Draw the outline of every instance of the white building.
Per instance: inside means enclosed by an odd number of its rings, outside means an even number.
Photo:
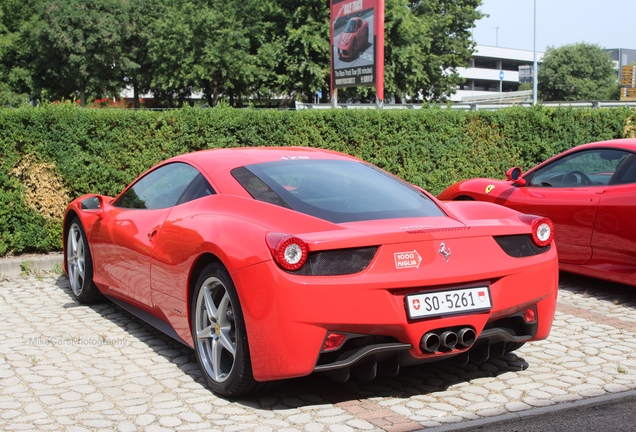
[[[617,73],[618,81],[621,82],[622,80],[622,66],[630,66],[636,64],[636,49],[614,48],[616,49],[605,49],[609,52],[612,59],[614,61],[615,69]]]
[[[532,77],[532,69],[534,58],[534,52],[524,50],[478,45],[468,68],[458,68],[459,75],[466,79],[465,83],[458,87],[456,94],[452,95],[451,100],[461,102],[465,98],[493,96],[495,100],[499,95],[500,90],[504,93],[517,91],[520,83],[520,66],[523,82],[528,78],[528,72]],[[537,51],[537,60],[540,64],[544,53]]]

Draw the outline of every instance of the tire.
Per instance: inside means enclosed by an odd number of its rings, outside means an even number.
[[[93,267],[92,258],[85,231],[78,217],[75,217],[72,221],[70,226],[66,235],[66,264],[69,280],[74,297],[81,303],[88,304],[94,303],[103,299],[103,297],[96,286],[93,281]]]
[[[196,358],[208,385],[216,393],[223,396],[238,396],[256,391],[261,386],[253,377],[244,319],[235,287],[226,269],[218,263],[212,263],[205,267],[198,279],[193,295],[191,315],[191,326]]]

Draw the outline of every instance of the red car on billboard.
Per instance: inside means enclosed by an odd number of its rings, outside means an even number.
[[[635,286],[636,284],[636,139],[620,139],[581,145],[557,155],[522,174],[521,169],[517,167],[510,169],[507,174],[507,180],[477,179],[466,180],[451,186],[437,196],[442,200],[477,200],[495,203],[526,213],[548,217],[554,222],[561,270]]]
[[[91,303],[105,296],[193,349],[209,386],[220,395],[239,395],[262,389],[266,382],[321,372],[343,382],[353,375],[371,380],[377,373],[394,376],[402,366],[453,358],[460,363],[499,357],[529,341],[547,338],[551,328],[557,299],[558,263],[551,222],[547,218],[525,215],[498,205],[475,202],[440,202],[426,192],[360,160],[332,151],[294,147],[222,149],[197,152],[168,159],[141,175],[115,198],[90,194],[80,197],[69,204],[64,219],[65,267],[73,294],[80,302]]]
[[[353,59],[357,57],[359,53],[367,47],[369,39],[369,29],[368,22],[358,17],[354,17],[347,22],[345,30],[341,33],[337,47],[339,59]]]

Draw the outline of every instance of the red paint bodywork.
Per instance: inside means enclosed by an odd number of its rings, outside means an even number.
[[[624,184],[592,185],[581,187],[534,187],[527,184],[520,186],[511,181],[487,179],[470,179],[453,184],[437,196],[439,200],[471,199],[499,204],[521,212],[549,217],[555,224],[555,240],[558,246],[560,267],[565,271],[636,286],[636,182]],[[524,180],[543,167],[571,154],[590,149],[621,149],[636,154],[636,139],[621,139],[581,145],[553,157],[533,168],[522,175]]]
[[[512,258],[497,245],[492,235],[528,234],[531,227],[519,220],[515,211],[486,203],[456,202],[441,204],[431,197],[443,210],[445,217],[390,219],[337,224],[253,199],[230,174],[232,168],[289,157],[324,159],[354,159],[335,152],[305,148],[208,150],[179,156],[163,163],[181,161],[198,169],[216,190],[216,194],[162,210],[121,209],[111,206],[112,198],[101,197],[101,209],[83,210],[80,203],[88,196],[78,198],[69,205],[65,218],[65,229],[76,214],[85,228],[94,264],[94,281],[102,293],[134,306],[168,324],[186,345],[193,346],[190,325],[190,296],[196,277],[197,262],[213,258],[221,262],[228,271],[236,287],[245,319],[254,377],[260,381],[302,376],[312,373],[328,331],[388,336],[413,346],[408,352],[414,361],[430,361],[458,354],[466,348],[446,353],[422,353],[418,342],[427,331],[446,327],[473,326],[478,337],[487,324],[537,305],[538,330],[531,340],[545,339],[549,334],[556,305],[558,278],[557,252],[553,244],[547,252],[523,258]],[[379,245],[379,250],[368,267],[360,273],[342,276],[300,276],[283,271],[274,262],[266,241],[267,234],[274,232],[294,235],[306,242],[310,251],[315,251]],[[490,312],[467,313],[430,319],[410,320],[405,309],[405,294],[470,286],[489,283],[493,306]],[[423,257],[418,268],[396,269],[394,253],[415,250]],[[447,262],[438,254],[441,240],[453,251]]]
[[[353,25],[357,28],[352,32],[346,32],[346,28],[340,35],[337,47],[339,57],[345,59],[355,58],[362,49],[366,48],[367,44],[368,44],[369,34],[368,22],[358,17],[354,17],[349,20],[346,27]]]

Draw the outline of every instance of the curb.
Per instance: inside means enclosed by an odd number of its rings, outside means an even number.
[[[28,271],[28,273],[36,273],[42,271],[52,272],[57,266],[61,271],[63,263],[63,253],[52,253],[45,255],[28,255],[9,258],[4,258],[0,259],[0,277],[9,276],[18,276]]]
[[[562,403],[550,406],[526,410],[515,413],[511,413],[475,420],[465,421],[450,425],[439,426],[425,429],[421,429],[416,432],[445,432],[465,430],[472,430],[479,427],[485,427],[491,425],[532,418],[538,416],[556,412],[575,409],[590,405],[600,405],[613,402],[618,399],[636,397],[636,389],[627,391],[595,397],[587,398],[572,402]]]

